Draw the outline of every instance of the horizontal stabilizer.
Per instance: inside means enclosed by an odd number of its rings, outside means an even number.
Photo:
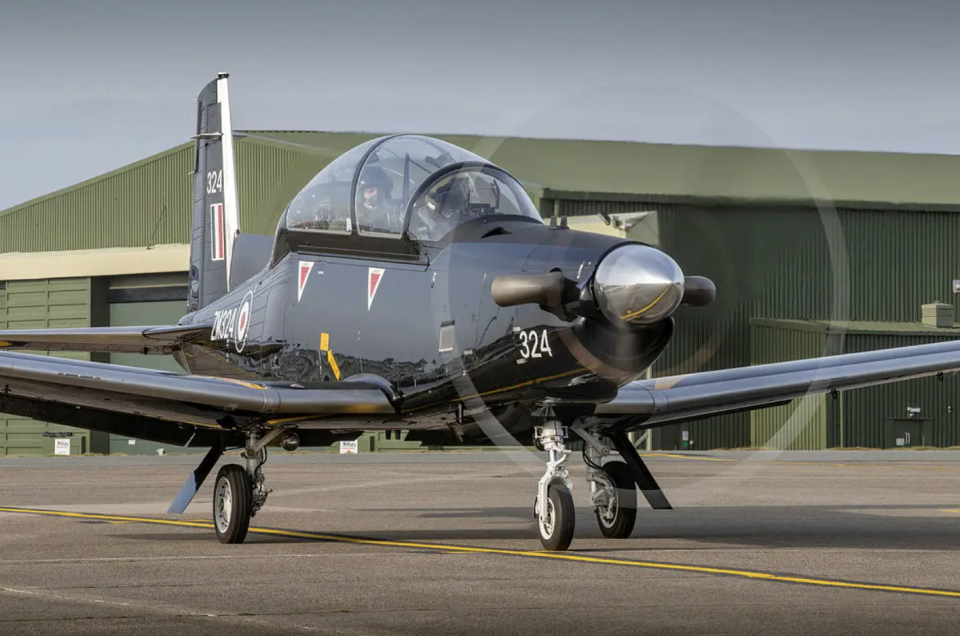
[[[168,354],[178,350],[186,342],[210,336],[211,325],[201,325],[175,326],[140,326],[21,330],[0,330],[0,349],[17,349],[35,351],[81,352],[100,352]]]

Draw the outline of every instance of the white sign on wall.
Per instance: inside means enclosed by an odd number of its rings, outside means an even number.
[[[340,454],[358,454],[358,443],[357,439],[352,441],[340,441]]]
[[[70,456],[70,444],[71,440],[68,438],[55,438],[55,455],[63,455]]]

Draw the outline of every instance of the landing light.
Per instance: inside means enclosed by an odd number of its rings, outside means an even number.
[[[281,447],[286,451],[294,451],[298,449],[300,445],[300,440],[298,434],[291,432],[283,433],[281,440]]]

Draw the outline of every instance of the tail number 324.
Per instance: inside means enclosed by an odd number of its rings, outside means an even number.
[[[548,338],[547,329],[541,331],[535,330],[521,330],[518,335],[520,346],[521,363],[532,358],[552,357],[553,355]]]

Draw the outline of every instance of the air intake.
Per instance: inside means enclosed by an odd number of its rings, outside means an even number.
[[[933,303],[922,305],[922,324],[940,328],[951,328],[954,324],[954,309],[952,305],[945,304],[938,301]]]

